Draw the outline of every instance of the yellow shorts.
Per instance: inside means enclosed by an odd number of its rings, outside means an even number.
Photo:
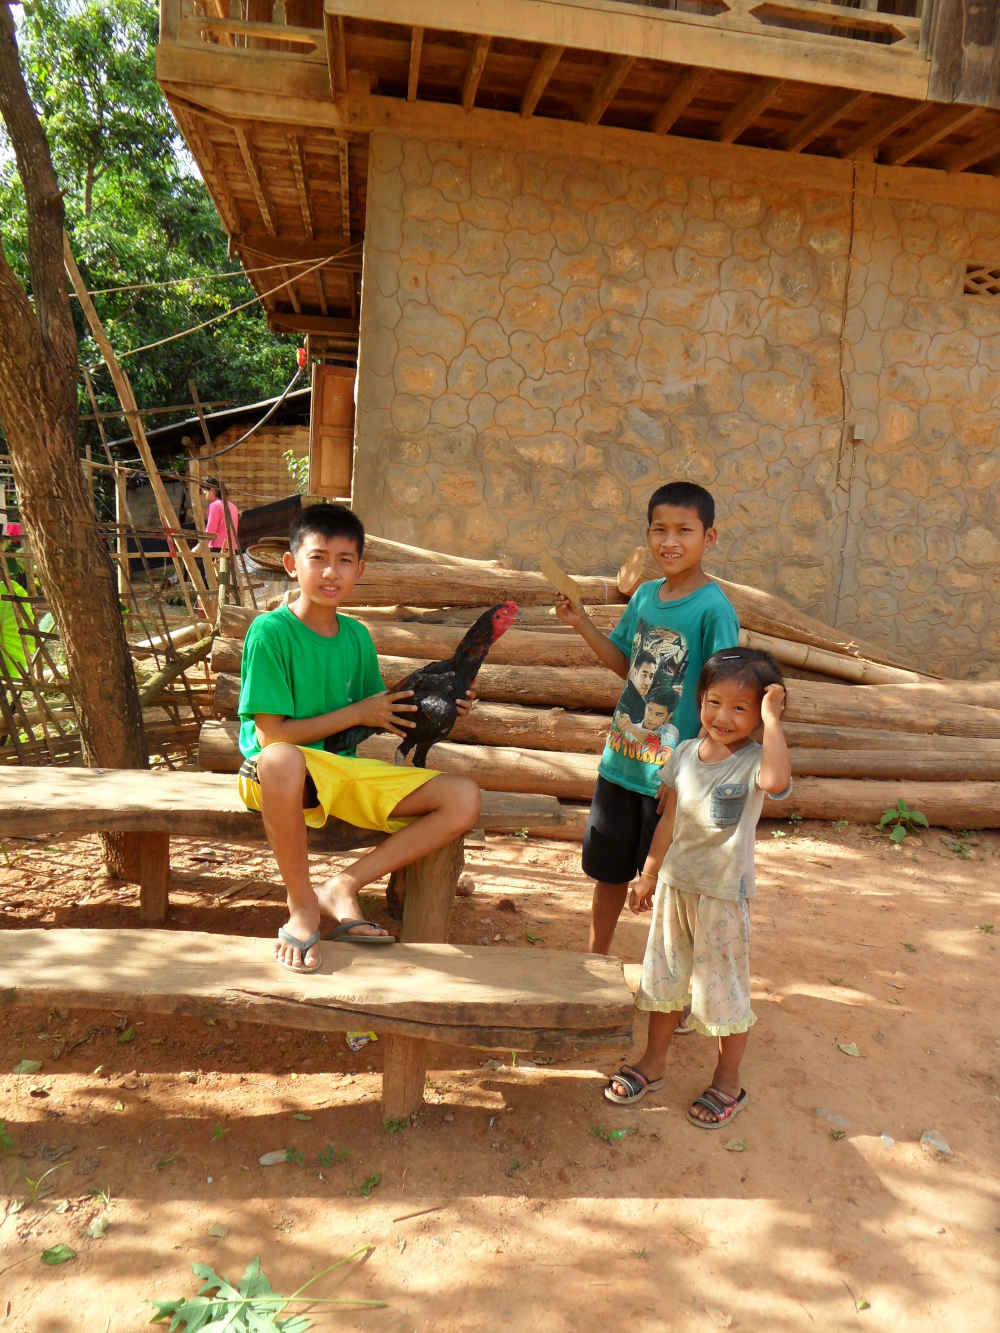
[[[360,828],[393,833],[411,823],[413,818],[389,818],[395,807],[411,793],[439,774],[432,770],[399,766],[368,758],[349,757],[298,745],[306,763],[307,773],[303,802],[303,818],[308,827],[321,828],[331,816]],[[260,811],[262,806],[256,758],[244,760],[238,776],[238,791],[245,805],[251,810]]]

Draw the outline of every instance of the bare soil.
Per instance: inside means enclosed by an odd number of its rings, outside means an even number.
[[[1000,835],[925,832],[896,849],[871,828],[784,822],[760,827],[754,955],[755,1028],[744,1068],[750,1108],[721,1132],[697,1131],[684,1115],[713,1069],[713,1046],[698,1035],[675,1040],[666,1092],[625,1110],[602,1099],[605,1075],[643,1047],[640,1017],[632,1050],[609,1050],[605,1062],[534,1067],[440,1047],[421,1112],[409,1123],[384,1125],[379,1112],[379,1043],[351,1052],[342,1033],[313,1034],[192,1018],[143,1019],[124,1013],[7,1008],[0,1041],[0,1301],[0,1327],[13,1333],[114,1333],[146,1327],[153,1301],[196,1293],[191,1264],[204,1261],[234,1280],[255,1255],[278,1290],[290,1292],[326,1265],[366,1244],[371,1253],[321,1280],[312,1292],[385,1307],[315,1306],[316,1328],[423,1330],[519,1329],[561,1333],[607,1330],[942,1330],[998,1327],[998,1210]],[[492,837],[468,854],[476,892],[455,902],[454,941],[582,949],[590,898],[575,845]],[[0,872],[3,928],[138,926],[137,890],[105,877],[95,837],[6,841]],[[170,928],[271,936],[285,919],[273,859],[251,852],[176,839]],[[615,943],[627,962],[641,958],[645,925],[624,918]],[[77,1257],[57,1267],[42,1263],[43,1250],[68,1243]],[[924,1130],[941,1134],[953,1155],[941,1158],[919,1145]],[[260,1155],[285,1148],[292,1160],[262,1167]],[[10,1072],[24,1058],[43,1062],[33,1075]],[[387,922],[382,893],[371,894],[374,915]],[[87,1233],[103,1217],[104,1237]]]

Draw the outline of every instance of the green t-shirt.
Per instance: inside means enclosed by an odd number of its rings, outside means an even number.
[[[600,775],[624,788],[646,795],[656,796],[660,771],[675,744],[698,735],[700,724],[695,691],[704,661],[716,651],[738,645],[739,625],[733,606],[718,585],[711,581],[683,598],[664,602],[658,597],[665,580],[655,580],[639,585],[609,639],[629,660],[629,676],[615,710],[599,769]],[[646,711],[657,699],[661,701],[655,710]]]
[[[385,690],[379,671],[375,648],[366,627],[342,615],[337,616],[339,631],[334,637],[320,635],[301,622],[286,605],[274,611],[257,617],[251,624],[245,640],[242,662],[242,680],[238,711],[241,723],[239,745],[244,756],[251,759],[261,751],[253,719],[256,714],[270,714],[293,719],[315,718]],[[311,748],[323,749],[323,739],[309,743]]]

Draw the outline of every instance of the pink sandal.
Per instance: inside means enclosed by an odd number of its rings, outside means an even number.
[[[745,1089],[741,1089],[737,1097],[734,1098],[712,1085],[701,1095],[693,1101],[687,1117],[690,1122],[700,1129],[712,1130],[719,1129],[747,1107],[748,1099]],[[712,1115],[712,1120],[701,1119],[692,1113],[695,1107],[702,1107]]]

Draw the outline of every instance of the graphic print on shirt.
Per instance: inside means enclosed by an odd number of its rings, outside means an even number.
[[[670,721],[682,696],[689,651],[683,636],[669,628],[651,625],[640,618],[632,640],[630,664],[626,683],[615,709],[608,738],[608,746],[621,756],[659,766],[663,764],[679,740],[679,731]]]

